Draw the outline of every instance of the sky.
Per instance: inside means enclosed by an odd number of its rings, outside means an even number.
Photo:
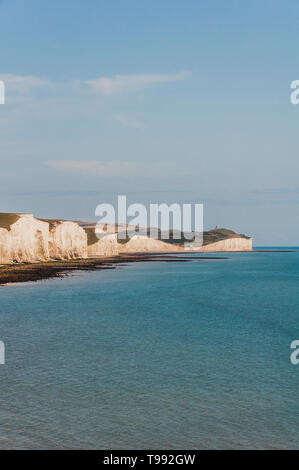
[[[298,153],[299,107],[290,103],[290,83],[299,78],[299,0],[267,0],[150,0],[1,0],[0,5],[0,78],[5,84],[5,104],[0,106],[0,212],[32,212],[39,217],[69,218],[76,220],[95,220],[95,207],[101,203],[115,203],[118,193],[127,195],[128,203],[204,203],[204,228],[227,227],[253,237],[255,246],[299,246],[299,162]]]

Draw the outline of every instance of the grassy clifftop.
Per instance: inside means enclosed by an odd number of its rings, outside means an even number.
[[[11,225],[12,225],[17,222],[20,218],[20,216],[16,214],[12,213],[0,213],[0,227],[5,229],[10,230]]]
[[[251,238],[243,234],[239,234],[229,229],[223,228],[217,228],[212,230],[206,231],[203,234],[203,245],[207,245],[213,243],[227,239],[236,238],[243,238],[247,239]]]
[[[216,228],[211,230],[205,231],[203,233],[203,245],[209,245],[209,244],[233,238],[241,238],[247,239],[251,238],[243,234],[239,234],[230,229],[222,228]],[[186,242],[192,241],[191,237],[195,234],[190,233],[187,239],[185,238],[183,234],[177,231],[172,231],[170,234],[170,238],[167,242],[182,245]]]
[[[88,246],[92,245],[98,242],[99,240],[95,232],[95,226],[93,227],[83,227],[87,235],[87,240]]]
[[[214,228],[216,229],[205,231],[203,233],[203,245],[208,245],[220,241],[233,238],[241,238],[248,239],[251,237],[248,237],[243,234],[239,234],[230,229],[222,228]],[[187,234],[189,238],[185,238],[183,234],[179,231],[170,230],[168,239],[164,231],[158,230],[157,239],[164,241],[167,243],[178,245],[182,245],[186,242],[191,242],[195,235],[194,232]],[[91,225],[88,227],[84,227],[88,237],[88,245],[91,245],[95,243],[99,240],[96,236],[95,231],[95,226]],[[129,229],[126,233],[122,231],[118,232],[118,242],[123,244],[128,242],[132,233]],[[140,228],[139,235],[144,236],[150,237],[150,228]]]

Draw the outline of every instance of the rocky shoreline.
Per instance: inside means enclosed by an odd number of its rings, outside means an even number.
[[[38,281],[53,278],[62,278],[75,271],[87,271],[107,269],[114,269],[120,266],[135,262],[191,262],[218,259],[228,259],[224,257],[208,256],[210,257],[200,256],[191,257],[172,254],[138,254],[130,255],[122,255],[110,257],[71,260],[61,261],[52,261],[36,263],[21,263],[9,265],[4,265],[0,266],[0,286],[14,283]]]

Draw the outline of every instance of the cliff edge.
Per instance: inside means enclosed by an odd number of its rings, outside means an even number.
[[[252,251],[252,238],[225,228],[211,230],[203,232],[203,244],[199,247],[196,243],[192,243],[192,238],[195,234],[189,234],[186,240],[181,232],[171,231],[169,239],[165,240],[165,233],[158,230],[158,239],[150,238],[150,228],[145,228],[136,233],[123,228],[118,232],[99,227],[94,224],[78,223],[70,221],[54,219],[36,219],[33,214],[11,213],[0,213],[0,264],[7,264],[27,262],[36,262],[50,260],[63,260],[102,256],[109,257],[118,255],[122,253],[150,253],[181,252],[188,251],[205,252]]]

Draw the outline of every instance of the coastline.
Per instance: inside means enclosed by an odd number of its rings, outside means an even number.
[[[135,262],[191,262],[204,260],[227,259],[226,257],[212,256],[208,256],[189,257],[175,253],[171,254],[155,253],[147,253],[145,254],[127,254],[110,257],[80,259],[51,261],[35,263],[20,263],[0,266],[0,287],[9,284],[39,281],[54,278],[62,278],[75,271],[87,271],[109,269],[114,269],[120,266]]]

